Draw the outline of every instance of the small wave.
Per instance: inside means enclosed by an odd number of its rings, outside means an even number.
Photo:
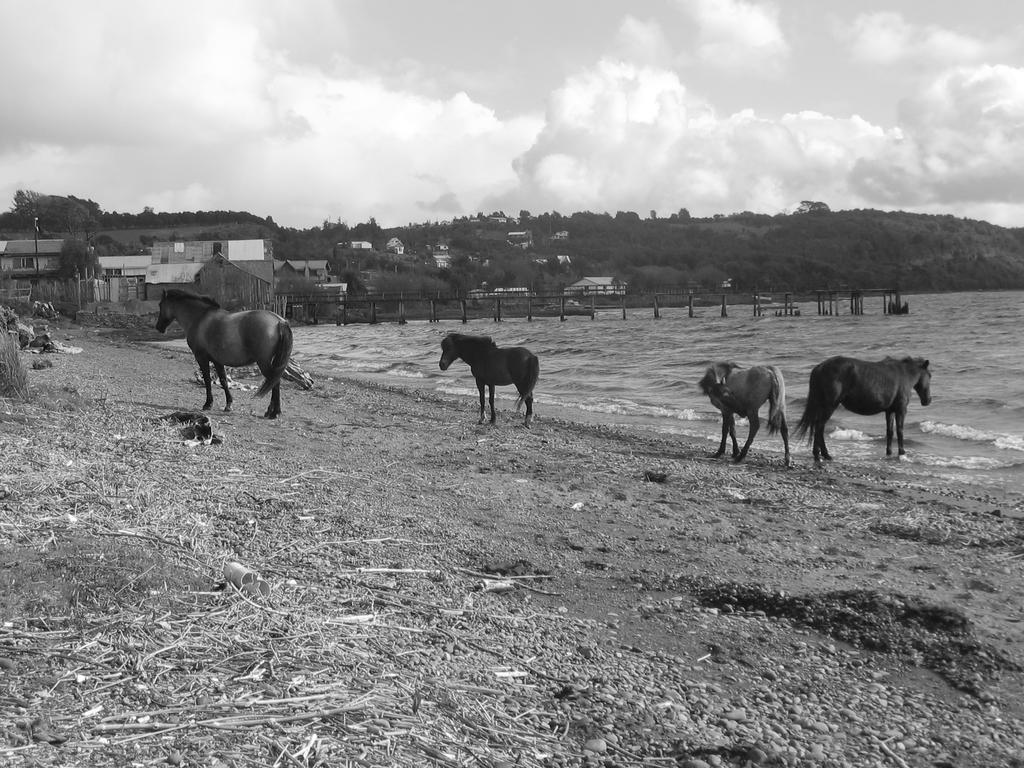
[[[687,408],[679,409],[674,409],[655,406],[644,406],[630,400],[620,399],[597,399],[585,402],[558,400],[551,401],[558,406],[594,413],[604,413],[622,416],[628,416],[654,418],[668,418],[680,421],[702,421],[707,420],[706,416],[692,409]]]
[[[859,442],[866,442],[874,439],[869,435],[859,430],[847,428],[838,428],[830,434],[830,438],[838,441]]]
[[[392,375],[405,378],[426,378],[426,376],[418,367],[408,363],[395,363],[384,369],[383,372]]]
[[[991,443],[1000,449],[1007,450],[1024,451],[1024,437],[1015,435],[988,432],[971,427],[955,424],[945,424],[936,422],[926,421],[920,424],[922,432],[930,433],[965,441]]]
[[[919,453],[915,457],[915,462],[933,467],[952,468],[972,470],[994,470],[1011,468],[1017,465],[1012,462],[1006,462],[991,458],[972,456],[951,457],[947,456],[923,455]]]

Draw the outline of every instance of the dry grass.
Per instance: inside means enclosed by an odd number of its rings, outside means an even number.
[[[27,400],[29,395],[27,370],[22,360],[17,341],[11,334],[4,332],[0,334],[0,397]]]

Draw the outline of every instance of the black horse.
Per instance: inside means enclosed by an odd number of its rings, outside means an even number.
[[[280,415],[280,382],[288,367],[293,344],[292,330],[285,319],[267,310],[228,312],[210,297],[172,288],[165,291],[160,302],[156,329],[162,333],[175,319],[185,329],[187,342],[194,355],[204,380],[207,397],[202,410],[210,410],[213,400],[209,365],[212,361],[226,398],[225,411],[230,411],[233,399],[227,383],[225,366],[237,367],[256,363],[266,380],[255,394],[258,398],[271,391],[271,400],[264,417],[272,419]]]
[[[529,429],[533,415],[533,392],[539,377],[539,359],[525,347],[499,348],[490,337],[452,333],[446,336],[441,343],[442,353],[439,363],[440,370],[445,371],[456,360],[460,358],[468,364],[475,378],[479,393],[480,407],[479,423],[484,424],[485,404],[485,387],[489,387],[490,423],[495,423],[494,386],[514,384],[520,395],[517,405],[517,411],[522,404],[526,404],[525,426]]]
[[[892,455],[893,424],[894,420],[899,456],[905,455],[904,442],[904,422],[912,390],[917,393],[923,407],[931,403],[930,387],[931,373],[928,359],[908,357],[896,358],[888,357],[877,363],[839,356],[829,358],[815,366],[810,375],[809,390],[805,410],[796,430],[796,435],[801,437],[809,432],[815,461],[832,459],[825,445],[824,426],[840,404],[855,414],[870,415],[884,412],[886,420],[886,455]]]
[[[769,402],[769,414],[768,418],[769,434],[781,433],[785,450],[784,464],[790,467],[790,455],[786,414],[786,398],[784,376],[777,366],[754,366],[750,368],[742,368],[735,363],[719,362],[707,368],[698,386],[722,414],[722,434],[719,448],[713,457],[718,458],[724,454],[728,437],[732,442],[732,454],[736,462],[744,460],[760,427],[759,410],[765,402]],[[735,415],[747,418],[749,423],[748,435],[743,448],[739,449],[735,432]]]

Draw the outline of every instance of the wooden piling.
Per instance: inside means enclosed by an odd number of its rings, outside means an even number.
[[[532,294],[527,295],[527,320],[532,322],[533,318],[532,311]]]
[[[371,300],[370,305],[370,323],[375,324],[378,322],[377,319],[376,302]]]
[[[622,317],[623,321],[627,319],[626,314],[626,306],[625,295],[623,294],[620,299],[621,303]]]
[[[695,317],[694,316],[693,295],[691,291],[688,297],[688,316],[691,318]]]
[[[438,322],[436,305],[436,301],[432,298],[429,303],[430,307],[429,322],[434,323]]]
[[[660,319],[660,312],[658,296],[656,293],[653,298],[653,302],[654,318],[656,319]]]
[[[405,309],[405,304],[404,300],[399,300],[398,305],[398,324],[403,325],[407,323]]]
[[[727,310],[727,298],[725,294],[722,294],[721,301],[721,317],[728,317]]]
[[[560,298],[560,321],[565,321],[565,297],[563,294]]]
[[[494,322],[502,322],[501,305],[501,298],[495,298],[495,305]]]
[[[468,320],[467,315],[467,303],[465,299],[461,299],[461,308],[462,312],[461,323],[466,324]]]
[[[591,297],[590,316],[593,321],[596,316],[596,297],[592,293]]]

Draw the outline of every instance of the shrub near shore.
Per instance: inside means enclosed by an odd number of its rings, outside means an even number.
[[[58,403],[4,401],[0,414],[5,446],[17,459],[0,469],[0,525],[5,623],[0,628],[0,693],[9,704],[0,715],[0,754],[8,764],[114,766],[162,761],[186,765],[745,765],[1010,765],[1024,749],[1022,677],[1012,664],[977,667],[974,694],[929,674],[928,646],[896,641],[910,637],[907,609],[956,603],[964,622],[920,630],[925,640],[974,643],[988,659],[1020,655],[1020,498],[951,483],[912,489],[886,469],[812,471],[805,455],[789,473],[755,457],[742,466],[700,458],[706,447],[633,432],[583,427],[539,416],[531,431],[520,429],[506,410],[495,428],[475,426],[462,400],[327,379],[310,393],[291,388],[282,420],[261,420],[261,403],[239,396],[234,413],[209,412],[220,446],[190,446],[162,415],[201,403],[188,354],[107,339],[107,334],[67,329],[82,355],[55,355],[53,369],[29,372],[32,391],[64,394]],[[272,585],[267,598],[224,588],[226,561],[243,562]],[[828,635],[872,611],[881,623],[860,630],[892,646],[877,652],[855,634]],[[837,601],[840,589],[881,599]]]

